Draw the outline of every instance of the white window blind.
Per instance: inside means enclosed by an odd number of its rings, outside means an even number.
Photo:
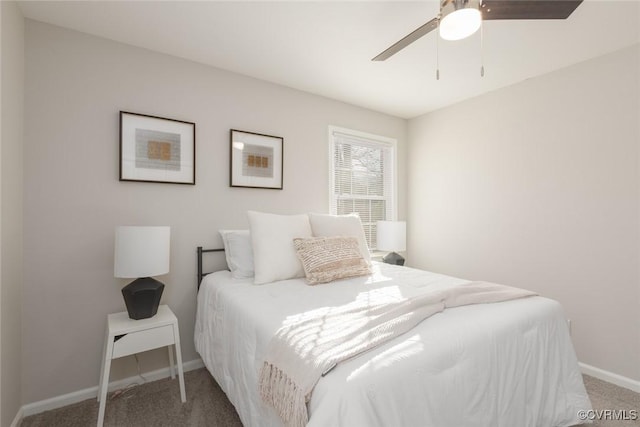
[[[358,213],[362,222],[370,249],[376,249],[376,222],[380,220],[394,220],[396,215],[395,154],[396,147],[395,140],[332,127],[330,133],[330,209],[333,214],[341,214]]]

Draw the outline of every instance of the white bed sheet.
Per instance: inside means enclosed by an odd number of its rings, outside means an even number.
[[[357,427],[423,426],[440,427],[562,427],[580,424],[577,411],[591,408],[581,377],[562,308],[556,301],[540,296],[505,302],[459,307],[434,315],[409,332],[377,348],[341,364],[319,381],[308,404],[310,416],[308,426]],[[207,368],[230,399],[246,427],[280,427],[282,422],[272,409],[261,402],[257,387],[258,373],[267,344],[285,318],[319,307],[341,305],[363,295],[381,294],[392,298],[401,296],[395,286],[398,281],[411,287],[445,287],[459,285],[468,281],[410,268],[374,263],[372,275],[315,286],[307,286],[302,278],[254,286],[251,279],[232,279],[228,271],[212,273],[204,278],[199,291],[194,343]]]

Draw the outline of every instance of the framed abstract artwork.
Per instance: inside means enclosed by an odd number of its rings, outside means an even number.
[[[279,137],[231,129],[230,134],[230,187],[237,187],[277,189],[283,189],[283,138]]]
[[[120,152],[119,181],[130,181],[185,184],[195,185],[195,123],[141,114],[120,111]]]

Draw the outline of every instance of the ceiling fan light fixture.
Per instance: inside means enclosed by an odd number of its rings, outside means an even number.
[[[479,9],[480,0],[445,0],[441,10],[441,16],[439,24],[439,29],[440,37],[444,39],[453,41],[463,39],[475,33],[480,27],[482,19]]]

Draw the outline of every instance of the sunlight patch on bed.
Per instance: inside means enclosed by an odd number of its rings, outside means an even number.
[[[405,299],[399,287],[394,285],[395,286],[389,286],[373,289],[360,293],[356,296],[355,305],[372,306],[392,302],[396,302]]]
[[[287,316],[281,325],[285,327],[311,320],[315,320],[322,321],[326,316],[353,310],[355,308],[368,308],[387,303],[400,301],[407,298],[402,293],[398,286],[387,286],[387,287],[372,289],[358,294],[354,301],[346,304],[334,306],[326,306]]]
[[[344,350],[343,346],[328,347],[329,343],[342,339],[347,343],[364,346],[369,339],[368,335],[359,333],[360,329],[373,319],[385,313],[378,310],[388,304],[405,300],[400,288],[396,286],[382,287],[359,293],[354,300],[347,304],[330,307],[324,307],[288,316],[284,321],[277,334],[285,338],[297,354],[303,357],[322,348],[323,352],[321,357],[328,358],[336,357]]]
[[[379,265],[373,263],[371,271],[372,270],[370,275],[366,276],[364,283],[368,285],[381,282],[390,281],[392,280],[392,278],[383,274]]]

